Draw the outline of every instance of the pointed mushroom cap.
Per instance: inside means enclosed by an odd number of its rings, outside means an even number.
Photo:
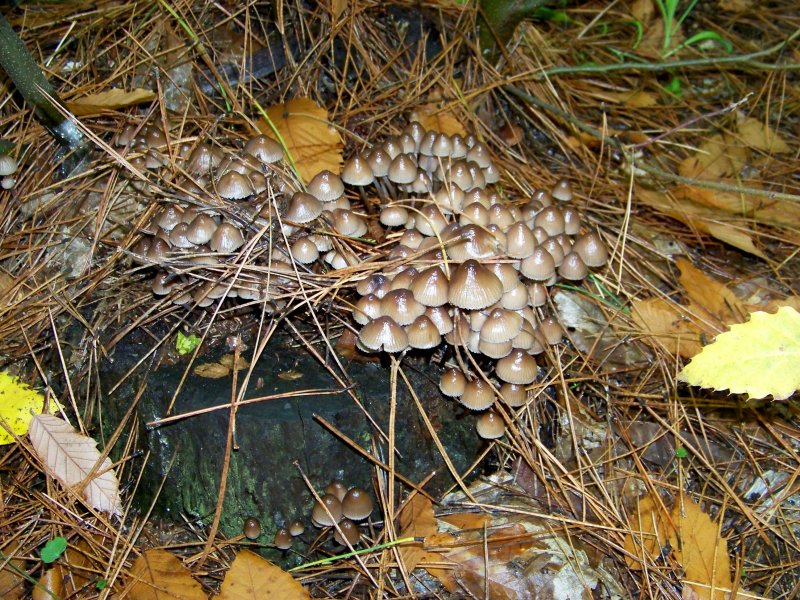
[[[216,181],[216,190],[220,197],[231,200],[237,200],[246,198],[254,193],[251,182],[245,175],[233,170],[228,170]]]
[[[489,270],[475,260],[471,259],[461,264],[455,271],[451,277],[448,298],[450,304],[463,309],[472,310],[478,310],[489,306],[501,299],[503,292],[503,286],[501,281]]]
[[[559,275],[565,279],[575,281],[579,281],[585,278],[588,274],[588,268],[578,253],[573,251],[566,255],[562,263],[558,268]]]
[[[348,488],[344,482],[337,479],[333,479],[323,490],[325,494],[329,494],[334,496],[341,502],[343,501],[347,493]]]
[[[372,321],[363,327],[359,334],[359,341],[363,347],[370,351],[385,351],[389,353],[395,353],[404,350],[408,345],[408,338],[406,333],[401,326],[388,316],[383,316]]]
[[[257,135],[247,141],[244,147],[244,152],[254,157],[263,163],[272,163],[280,161],[283,157],[283,150],[280,144],[274,140],[264,135]]]
[[[451,136],[452,149],[450,155],[451,159],[461,159],[466,158],[466,155],[469,149],[463,137],[456,133]]]
[[[374,274],[358,282],[356,286],[356,290],[358,294],[364,296],[370,294],[375,294],[378,298],[382,298],[390,289],[390,280],[385,274],[379,273],[374,273]]]
[[[344,185],[340,177],[328,170],[323,170],[316,174],[307,185],[307,192],[315,197],[322,202],[331,202],[341,197],[344,193]]]
[[[489,270],[490,270],[499,278],[503,285],[504,294],[520,286],[521,282],[517,271],[511,263],[505,262],[494,262],[486,265]]]
[[[456,213],[461,211],[465,201],[465,193],[459,188],[455,186],[440,188],[434,195],[434,201],[444,212]]]
[[[348,237],[360,237],[367,232],[367,226],[364,220],[358,215],[350,210],[342,209],[337,209],[333,211],[333,225],[336,231],[342,235]]]
[[[566,207],[562,210],[562,214],[564,221],[564,233],[569,236],[577,235],[579,233],[581,224],[580,215],[577,210],[571,207]]]
[[[505,424],[502,418],[494,411],[490,410],[481,414],[476,423],[476,429],[480,437],[484,439],[496,439],[502,437],[505,433]]]
[[[151,240],[146,252],[146,258],[150,261],[159,263],[170,257],[170,248],[167,241],[161,238],[157,237]]]
[[[468,161],[474,161],[482,170],[491,164],[491,157],[489,152],[485,146],[481,143],[477,143],[469,149],[466,157]]]
[[[483,176],[486,184],[489,185],[497,183],[500,179],[500,172],[498,168],[492,163],[490,165],[483,169]]]
[[[332,526],[342,520],[342,505],[338,498],[331,494],[326,494],[321,497],[319,501],[315,502],[312,512],[312,522],[319,527],[328,526]]]
[[[418,273],[417,269],[412,266],[407,267],[403,267],[392,277],[390,285],[390,291],[401,289],[406,289],[410,288],[411,283]]]
[[[428,307],[435,307],[444,305],[448,302],[449,283],[446,275],[440,266],[433,266],[418,273],[410,285],[410,289],[416,299],[422,304]]]
[[[541,227],[547,232],[548,236],[555,236],[564,232],[565,222],[564,218],[560,209],[554,206],[550,206],[542,209],[536,216],[534,222],[534,227]]]
[[[489,223],[497,226],[504,231],[505,231],[516,221],[510,210],[502,204],[497,203],[491,205],[488,210],[489,216]]]
[[[441,335],[436,326],[431,319],[423,314],[415,319],[406,329],[410,347],[423,350],[437,347],[441,342]]]
[[[447,220],[436,204],[428,204],[421,209],[420,214],[416,215],[415,225],[416,229],[425,236],[433,236],[439,234],[448,224]]]
[[[282,216],[289,221],[300,224],[305,224],[310,222],[320,216],[323,210],[323,204],[314,196],[305,192],[298,191],[293,194],[287,210]]]
[[[345,163],[341,173],[341,178],[344,183],[356,186],[364,186],[369,185],[373,182],[375,178],[371,169],[366,159],[356,154]]]
[[[553,345],[560,343],[563,338],[563,330],[560,324],[554,318],[547,318],[541,322],[538,329],[548,344]]]
[[[573,244],[572,250],[578,254],[586,265],[593,268],[604,266],[608,261],[608,252],[604,244],[597,233],[591,232],[578,237]]]
[[[497,361],[495,372],[498,378],[505,382],[520,385],[526,385],[531,383],[535,380],[537,373],[537,366],[535,358],[523,350],[519,349],[513,349],[509,355]]]
[[[221,223],[217,228],[209,242],[209,246],[213,251],[221,253],[232,253],[239,249],[244,243],[244,239],[240,230],[230,223]]]
[[[359,526],[350,519],[344,518],[338,523],[338,527],[333,530],[333,537],[336,542],[343,546],[354,546],[360,540],[361,534]]]
[[[456,397],[460,396],[464,393],[467,382],[467,380],[462,371],[458,368],[447,368],[440,377],[439,388],[442,394],[448,397]]]
[[[520,273],[531,280],[538,281],[545,281],[551,278],[555,273],[555,263],[553,258],[545,248],[539,246],[534,250],[533,254],[523,260],[520,264]]]
[[[353,310],[354,321],[360,325],[365,325],[371,321],[381,316],[380,307],[380,299],[373,294],[367,294],[358,300]]]
[[[384,149],[380,146],[373,149],[369,154],[367,158],[367,162],[375,178],[387,176],[392,159]]]
[[[518,259],[524,259],[532,255],[537,245],[534,235],[525,222],[520,221],[512,224],[506,231],[506,252],[510,257]]]
[[[410,325],[418,317],[424,314],[426,307],[415,299],[414,296],[410,290],[401,288],[390,291],[381,299],[381,314],[392,318],[394,322],[401,326]]]
[[[569,180],[562,177],[554,186],[551,192],[552,197],[562,201],[569,201],[573,199],[573,194]]]
[[[493,235],[484,228],[474,225],[465,225],[459,229],[459,239],[447,244],[447,254],[452,260],[459,261],[469,259],[484,259],[496,256],[497,246],[497,241]]]
[[[491,311],[481,327],[480,332],[481,339],[491,343],[498,343],[510,341],[518,334],[522,327],[523,319],[518,313],[500,308]]]
[[[463,208],[459,217],[459,222],[462,226],[465,225],[474,224],[483,227],[488,226],[490,221],[489,212],[481,203],[473,202]]]
[[[515,408],[525,405],[527,398],[527,393],[525,388],[523,385],[507,383],[503,383],[499,390],[501,400],[502,400],[510,407]]]
[[[409,135],[415,142],[418,145],[426,134],[426,130],[425,129],[420,122],[415,120],[408,123],[404,129],[403,134]]]
[[[274,546],[281,550],[288,550],[292,545],[293,541],[293,537],[286,528],[281,528],[276,531],[274,538]]]
[[[222,153],[214,148],[210,145],[205,143],[199,143],[189,155],[185,163],[185,167],[186,171],[192,174],[208,174],[211,168],[216,167],[222,159]]]
[[[439,134],[435,131],[431,130],[426,132],[420,141],[419,146],[419,154],[422,155],[433,156],[432,151],[433,145],[437,138]]]
[[[444,336],[452,332],[454,326],[453,321],[446,307],[441,306],[439,307],[430,307],[426,309],[425,315],[433,322],[440,334]]]
[[[182,222],[173,227],[169,234],[169,242],[172,247],[183,249],[193,248],[194,244],[188,239],[187,234],[189,226],[184,222]]]
[[[493,390],[487,383],[480,379],[466,383],[464,392],[460,398],[460,403],[470,410],[480,411],[488,408],[495,402],[495,395]]]
[[[401,153],[394,158],[389,166],[388,175],[389,180],[398,184],[410,184],[414,182],[417,177],[417,166],[410,155]]]

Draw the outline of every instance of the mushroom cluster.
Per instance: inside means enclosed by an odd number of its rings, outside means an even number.
[[[0,181],[0,187],[5,190],[11,190],[16,184],[16,179],[14,176],[18,168],[17,161],[9,154],[0,154]]]

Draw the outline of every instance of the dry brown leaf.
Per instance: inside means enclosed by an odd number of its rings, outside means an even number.
[[[656,8],[653,0],[636,0],[630,5],[631,16],[638,21],[644,26],[647,26],[654,17]]]
[[[231,370],[234,368],[234,363],[236,364],[237,370],[241,370],[249,368],[250,364],[248,360],[240,355],[238,362],[233,354],[226,354],[220,358],[219,363],[223,366]]]
[[[722,283],[710,277],[692,265],[688,260],[682,258],[675,261],[680,273],[679,281],[687,293],[688,298],[694,303],[693,309],[699,306],[717,321],[720,329],[724,329],[725,325],[744,322],[749,312],[743,303]]]
[[[717,214],[717,218],[725,218],[726,214],[740,216],[763,224],[790,227],[794,227],[800,218],[800,205],[790,202],[773,199],[767,196],[744,194],[723,191],[688,185],[680,185],[673,188],[672,195],[685,206],[687,202],[702,209],[711,209]]]
[[[267,115],[285,144],[295,164],[298,174],[304,183],[308,183],[318,172],[326,169],[338,175],[341,169],[343,144],[340,134],[330,123],[327,111],[308,98],[296,98],[284,103],[267,108]],[[271,137],[276,135],[268,123],[259,122],[258,127],[265,134]]]
[[[25,563],[22,559],[12,558],[12,559],[0,562],[1,567],[0,572],[0,598],[7,600],[16,600],[23,597],[26,593],[25,586],[26,579],[22,576],[25,571]]]
[[[270,598],[285,600],[310,599],[310,595],[304,587],[288,573],[252,552],[247,550],[242,550],[237,555],[226,574],[220,589],[220,593],[216,598],[222,600],[258,600]]]
[[[670,535],[670,543],[676,558],[683,567],[687,582],[696,582],[700,584],[692,586],[698,598],[705,600],[724,600],[726,596],[725,591],[730,591],[733,585],[726,539],[720,537],[718,527],[711,520],[691,498],[682,495],[673,507],[671,516],[676,528]],[[712,595],[711,586],[716,589]]]
[[[446,134],[451,136],[457,134],[463,136],[467,135],[466,130],[459,119],[446,109],[441,109],[435,104],[426,104],[418,107],[412,114],[412,120],[418,121],[427,130],[431,130]]]
[[[32,445],[37,455],[50,472],[66,487],[78,486],[82,488],[82,497],[94,508],[117,515],[122,513],[118,482],[109,457],[104,458],[96,470],[95,467],[101,456],[96,447],[97,441],[78,433],[69,423],[60,418],[47,414],[39,414],[32,417],[28,433]],[[90,472],[93,476],[86,482]]]
[[[679,174],[685,177],[696,179],[716,180],[736,177],[749,158],[749,153],[746,147],[727,134],[715,134],[702,143],[694,155],[686,158],[679,164]]]
[[[50,600],[53,598],[59,598],[64,597],[63,575],[60,565],[56,565],[51,568],[46,569],[38,581],[38,586],[35,586],[32,591],[32,600]]]
[[[338,19],[342,14],[348,5],[348,0],[330,0],[330,4],[329,9],[332,16],[334,20]]]
[[[194,374],[204,378],[217,379],[225,377],[231,373],[231,369],[219,363],[205,363],[196,366],[193,370]]]
[[[653,337],[661,343],[672,355],[690,358],[699,353],[703,346],[702,341],[702,336],[707,333],[704,329],[694,322],[688,319],[679,306],[665,299],[659,298],[635,300],[632,306],[632,318],[643,334]]]
[[[480,513],[453,513],[453,514],[442,516],[439,520],[447,523],[463,531],[470,530],[482,530],[491,523],[491,518],[488,514]]]
[[[84,116],[100,114],[104,112],[143,103],[151,102],[155,97],[155,92],[139,88],[129,91],[115,88],[103,92],[87,95],[75,100],[71,100],[66,103],[68,109],[76,116]]]
[[[425,538],[438,532],[436,521],[431,501],[418,493],[405,505],[399,515],[400,538],[411,537]],[[402,562],[409,573],[423,560],[430,562],[441,562],[441,556],[427,551],[423,547],[413,546],[402,546],[399,552]]]
[[[628,567],[634,570],[642,570],[643,557],[657,558],[667,547],[669,538],[673,531],[673,527],[662,503],[650,495],[647,495],[638,499],[636,513],[630,515],[629,522],[629,529],[624,541],[624,548],[627,553],[626,560]]]
[[[737,127],[739,135],[742,139],[749,147],[769,154],[790,152],[791,148],[780,135],[776,132],[766,122],[751,117],[747,117],[737,121]]]
[[[176,556],[162,549],[151,549],[146,551],[135,561],[130,573],[131,586],[124,597],[134,600],[207,600],[207,596],[198,582],[193,579],[189,571]]]
[[[751,9],[755,3],[755,0],[720,0],[719,5],[720,9],[726,11],[737,13],[744,12]]]

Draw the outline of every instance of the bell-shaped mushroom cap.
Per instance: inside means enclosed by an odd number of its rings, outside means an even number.
[[[472,224],[486,228],[489,224],[489,212],[481,203],[473,202],[463,208],[459,217],[459,222],[461,226]]]
[[[463,200],[463,205],[466,206],[476,202],[482,205],[488,209],[493,204],[492,197],[485,189],[476,188],[464,193]]]
[[[453,321],[446,307],[442,306],[438,307],[430,307],[426,309],[425,315],[433,322],[440,334],[444,336],[453,330]]]
[[[481,338],[479,334],[474,334],[478,336],[478,343],[476,351],[492,359],[501,359],[509,355],[513,348],[511,340],[500,342],[489,342]]]
[[[398,138],[398,142],[401,148],[401,152],[411,154],[416,154],[418,148],[418,144],[411,135],[406,133],[402,133]]]
[[[556,237],[550,237],[540,245],[553,257],[554,264],[557,268],[560,266],[564,259],[565,254],[562,246]]]
[[[354,321],[361,325],[365,325],[371,321],[381,316],[380,307],[380,299],[373,294],[367,294],[359,299],[353,310]]]
[[[407,289],[394,289],[386,294],[381,300],[381,314],[392,318],[394,322],[401,326],[410,325],[418,317],[424,314],[426,307],[415,299],[411,291]]]
[[[292,197],[286,212],[282,215],[286,220],[300,224],[305,224],[310,222],[320,216],[323,210],[323,204],[313,195],[303,192],[295,192]]]
[[[206,143],[199,143],[189,155],[185,163],[185,168],[189,173],[197,175],[203,174],[207,174],[211,168],[216,167],[222,159],[222,153]]]
[[[366,350],[375,352],[383,350],[389,353],[396,353],[401,351],[408,347],[408,338],[404,329],[388,316],[382,316],[372,321],[363,327],[359,334],[359,342]]]
[[[455,160],[458,159],[464,159],[469,149],[464,139],[461,135],[456,133],[451,136],[452,149],[450,155],[451,158]]]
[[[506,252],[510,257],[518,259],[524,259],[532,255],[537,245],[533,233],[525,223],[520,221],[512,224],[506,231]]]
[[[505,433],[505,423],[497,412],[490,410],[480,415],[476,423],[476,429],[480,437],[484,439],[496,439],[502,437]]]
[[[296,537],[303,534],[305,530],[304,524],[300,520],[295,520],[290,523],[288,527],[288,531],[292,536]]]
[[[542,321],[539,326],[539,331],[543,336],[548,344],[553,345],[560,343],[563,338],[563,330],[560,324],[554,318],[547,318]]]
[[[500,308],[491,311],[480,330],[481,339],[491,343],[499,343],[512,340],[521,330],[523,319],[518,313]]]
[[[174,205],[169,205],[161,210],[161,212],[156,216],[154,220],[157,225],[166,232],[170,231],[178,224],[182,222],[181,218],[182,212]]]
[[[485,146],[481,143],[477,143],[469,149],[466,157],[468,161],[474,161],[482,170],[491,164],[491,157],[489,152]]]
[[[360,539],[361,533],[358,525],[349,519],[345,518],[338,523],[338,528],[333,530],[334,536],[334,540],[342,546],[354,546]]]
[[[292,545],[293,541],[293,537],[290,533],[287,528],[281,528],[276,531],[274,539],[274,546],[281,550],[288,550]]]
[[[458,368],[448,368],[442,373],[439,384],[439,388],[443,395],[450,397],[456,397],[460,396],[464,393],[467,382],[467,380],[462,371]]]
[[[160,149],[166,148],[167,144],[167,140],[165,134],[158,126],[152,125],[147,125],[141,129],[140,133],[145,143],[149,148]]]
[[[293,242],[290,252],[294,260],[302,264],[309,264],[315,261],[319,258],[319,251],[314,243],[306,237],[301,237]]]
[[[419,121],[410,121],[403,130],[403,134],[409,135],[415,142],[418,145],[426,134],[426,130]]]
[[[544,208],[536,216],[534,222],[534,227],[541,227],[547,232],[548,236],[555,236],[564,232],[565,222],[564,218],[560,209],[554,206]]]
[[[527,398],[527,394],[525,386],[517,384],[503,383],[499,390],[500,398],[510,407],[515,408],[523,406],[526,402]]]
[[[544,305],[547,303],[548,293],[546,285],[540,282],[533,282],[528,288],[529,303],[531,307],[539,307]]]
[[[467,167],[473,179],[472,189],[484,189],[487,184],[485,176],[483,170],[473,161],[467,161]]]
[[[417,177],[417,166],[410,155],[400,153],[392,161],[389,167],[388,174],[389,180],[395,183],[404,185],[413,183]]]
[[[473,179],[465,161],[454,161],[447,170],[444,177],[444,181],[456,186],[462,190],[465,191],[472,189],[473,185]]]
[[[380,146],[373,149],[369,154],[367,158],[367,162],[375,178],[376,177],[387,177],[392,160],[392,159],[384,149]]]
[[[373,507],[372,499],[366,491],[358,487],[352,487],[346,494],[342,501],[342,510],[345,517],[357,521],[365,519],[371,514]]]
[[[244,152],[254,157],[263,163],[272,163],[280,161],[283,157],[283,149],[279,143],[264,135],[257,135],[247,141],[244,147]]]
[[[260,522],[255,517],[250,517],[245,520],[243,527],[243,532],[246,537],[251,540],[255,540],[260,536],[261,532],[261,527]]]
[[[428,307],[435,307],[443,305],[448,302],[449,283],[446,275],[440,266],[433,266],[422,271],[415,276],[410,286],[410,289],[416,299],[422,304]]]
[[[216,182],[216,189],[218,194],[223,198],[231,200],[237,200],[246,198],[254,193],[250,180],[245,175],[233,170],[225,172]]]
[[[526,385],[531,383],[535,380],[537,373],[537,366],[535,358],[522,349],[513,349],[509,355],[499,360],[496,365],[496,374],[498,378],[505,382],[520,385]]]
[[[173,281],[173,275],[164,271],[159,271],[152,280],[151,288],[154,294],[161,296],[169,294],[175,285]]]
[[[578,254],[586,265],[593,268],[604,266],[608,260],[608,252],[604,244],[597,233],[592,232],[579,236],[573,244],[572,250]]]
[[[187,239],[194,244],[200,245],[208,243],[212,239],[213,235],[217,228],[217,224],[211,216],[204,214],[198,214],[191,222],[186,232]]]
[[[374,273],[374,274],[358,282],[356,286],[356,290],[358,294],[364,296],[370,294],[375,294],[380,300],[390,289],[390,280],[385,274],[379,273]]]
[[[398,240],[398,245],[403,245],[413,250],[417,250],[425,238],[422,234],[414,229],[407,229]]]
[[[579,234],[581,223],[580,215],[577,210],[571,207],[566,207],[562,209],[562,214],[564,221],[564,233],[569,236],[575,235]]]
[[[488,269],[494,273],[499,278],[503,285],[503,291],[506,293],[520,286],[521,282],[517,271],[511,263],[507,262],[493,262],[486,265]]]
[[[187,238],[188,225],[184,222],[180,222],[169,232],[169,242],[172,247],[176,248],[185,249],[191,248],[195,245]]]
[[[438,191],[434,193],[434,202],[444,211],[450,213],[457,213],[461,211],[465,201],[465,193],[459,188],[455,186],[441,187]]]
[[[452,260],[459,261],[470,259],[484,259],[496,256],[497,246],[497,241],[491,233],[484,229],[475,225],[467,225],[458,229],[459,239],[447,243],[447,254]]]
[[[342,209],[337,209],[333,211],[333,225],[336,231],[342,235],[348,237],[360,237],[367,232],[367,226],[364,220],[358,215],[350,210]]]
[[[240,230],[230,223],[223,223],[218,226],[209,243],[211,250],[221,253],[232,253],[239,249],[244,243],[244,239]]]
[[[341,175],[341,178],[344,183],[356,186],[365,186],[373,183],[374,179],[373,173],[366,159],[357,154],[345,162]]]
[[[573,251],[566,255],[562,263],[558,268],[559,275],[565,279],[575,281],[579,281],[585,278],[588,274],[588,269],[586,265],[578,254],[579,253]]]
[[[324,493],[329,494],[334,496],[341,502],[343,501],[346,495],[348,490],[346,484],[342,481],[337,479],[333,479],[324,489]]]
[[[483,174],[486,185],[490,185],[496,183],[500,180],[500,172],[498,168],[492,163],[490,165],[483,169]]]
[[[5,177],[9,176],[13,174],[17,171],[18,166],[16,161],[13,157],[8,154],[0,154],[0,176]]]
[[[434,236],[440,233],[448,224],[447,219],[435,204],[428,204],[421,209],[420,214],[416,215],[415,225],[417,230],[425,236]]]
[[[149,261],[159,263],[169,258],[170,254],[170,248],[167,241],[161,238],[157,237],[151,240],[146,252],[146,257]]]
[[[418,272],[414,266],[401,268],[392,278],[390,285],[390,291],[401,289],[409,289],[413,279],[417,276]]]
[[[392,136],[385,139],[382,144],[382,148],[384,149],[391,159],[395,158],[399,155],[403,153],[403,149],[397,137]]]
[[[380,222],[387,227],[401,227],[405,225],[409,216],[408,210],[400,206],[387,206],[382,209],[380,215]]]
[[[328,170],[323,170],[316,174],[307,185],[307,192],[315,197],[322,202],[331,202],[341,197],[344,193],[344,185],[340,177]]]
[[[532,280],[537,281],[546,281],[555,275],[555,262],[549,252],[544,248],[540,246],[534,250],[532,255],[524,259],[520,264],[520,273]]]
[[[528,305],[529,301],[528,288],[522,284],[509,291],[504,293],[500,301],[501,307],[508,310],[516,311],[521,309]]]
[[[118,134],[115,141],[115,146],[126,146],[130,144],[133,140],[138,128],[138,124],[129,124],[124,126],[122,130]]]
[[[326,494],[321,497],[319,501],[315,502],[312,512],[312,522],[319,527],[328,526],[332,526],[342,520],[342,504],[337,497],[331,494]]]
[[[573,194],[569,180],[562,178],[553,186],[551,193],[552,197],[562,201],[569,201],[573,199]]]
[[[502,204],[497,203],[490,206],[488,210],[490,224],[496,225],[504,231],[514,223],[515,219],[510,210]]]
[[[410,347],[423,350],[437,347],[441,342],[441,335],[436,326],[430,318],[422,314],[410,325],[406,329]]]
[[[432,152],[433,145],[437,138],[439,134],[435,131],[431,130],[426,132],[422,138],[419,145],[419,154],[421,155],[432,156]]]
[[[493,390],[487,383],[480,379],[466,383],[464,392],[460,398],[460,403],[470,410],[480,411],[488,408],[495,402],[495,395]]]
[[[454,272],[451,278],[448,299],[453,306],[468,310],[478,310],[492,305],[502,297],[503,291],[503,284],[492,272],[475,260],[471,259],[461,264]]]

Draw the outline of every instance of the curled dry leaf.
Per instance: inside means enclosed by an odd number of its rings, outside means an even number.
[[[98,465],[101,455],[96,448],[97,442],[90,437],[80,434],[67,422],[57,417],[46,414],[40,414],[32,418],[28,434],[33,448],[42,462],[64,487],[82,486],[82,495],[88,504],[98,510],[118,515],[122,512],[118,481],[108,456]]]
[[[154,91],[137,88],[129,91],[115,88],[100,93],[90,94],[66,103],[68,108],[74,115],[79,116],[95,115],[107,111],[115,110],[137,104],[151,102],[155,97]]]
[[[702,348],[702,336],[707,332],[695,322],[687,318],[682,307],[662,298],[635,300],[632,307],[632,318],[643,334],[651,336],[664,346],[667,351],[674,355],[689,358],[698,353]]]

